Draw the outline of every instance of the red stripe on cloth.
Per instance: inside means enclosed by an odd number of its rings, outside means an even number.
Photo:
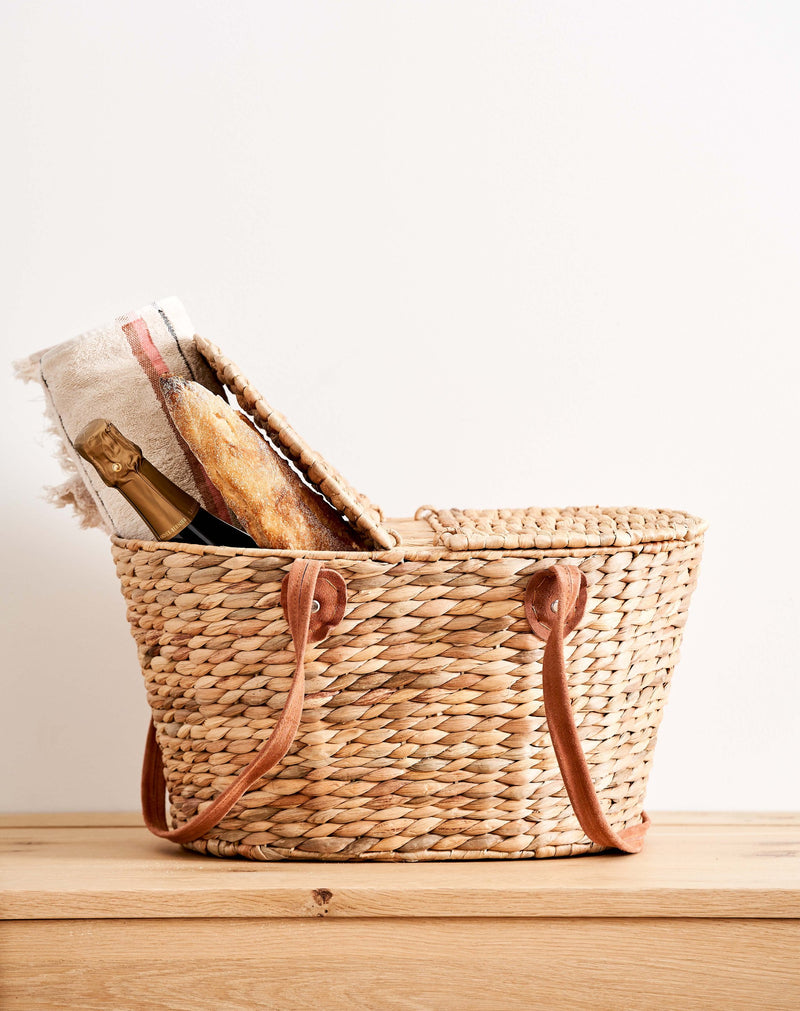
[[[232,517],[218,489],[213,485],[201,464],[184,442],[177,429],[169,411],[159,382],[160,378],[171,373],[153,340],[145,321],[139,317],[122,325],[122,329],[134,355],[148,378],[163,412],[183,452],[202,497],[204,506],[224,521],[232,523]]]

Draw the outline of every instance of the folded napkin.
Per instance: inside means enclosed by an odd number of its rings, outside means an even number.
[[[48,499],[58,506],[73,506],[82,526],[95,526],[120,536],[152,540],[151,532],[119,492],[104,485],[94,469],[74,449],[73,441],[86,423],[96,418],[107,418],[128,438],[139,445],[148,460],[209,511],[227,522],[232,522],[224,501],[176,430],[165,403],[158,379],[166,373],[197,381],[218,394],[225,395],[213,373],[195,346],[193,327],[179,299],[167,298],[118,318],[113,322],[37,353],[15,364],[20,379],[41,382],[45,396],[45,411],[51,431],[61,437],[57,455],[67,476],[64,484],[48,490]]]

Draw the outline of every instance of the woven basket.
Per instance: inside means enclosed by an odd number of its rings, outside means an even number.
[[[643,805],[656,738],[698,569],[704,523],[683,513],[633,509],[419,510],[415,518],[383,526],[381,514],[304,444],[215,347],[197,341],[219,376],[268,435],[375,545],[375,550],[340,554],[192,546],[113,539],[113,551],[152,711],[143,777],[144,816],[153,832],[202,853],[258,859],[403,860],[546,857],[640,849],[648,822]],[[173,827],[167,828],[164,806],[165,785]]]

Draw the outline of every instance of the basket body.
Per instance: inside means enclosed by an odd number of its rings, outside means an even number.
[[[641,819],[649,770],[700,560],[703,525],[681,514],[652,514],[641,531],[582,534],[575,536],[575,517],[543,538],[551,546],[456,550],[445,543],[469,544],[480,522],[443,532],[441,520],[398,523],[404,543],[392,549],[341,554],[306,553],[343,575],[349,595],[344,619],[330,636],[306,652],[306,696],[299,731],[284,760],[243,797],[217,827],[186,847],[216,856],[258,859],[407,860],[550,857],[601,851],[583,832],[571,808],[548,733],[541,688],[542,647],[525,618],[523,599],[531,574],[558,561],[580,567],[588,583],[588,608],[566,649],[566,667],[575,722],[601,805],[613,829],[622,830]],[[299,552],[200,547],[114,539],[113,550],[163,758],[173,825],[185,822],[223,790],[269,737],[286,701],[296,659],[280,602],[281,582]]]

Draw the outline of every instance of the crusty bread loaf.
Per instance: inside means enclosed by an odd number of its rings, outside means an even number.
[[[178,377],[165,377],[161,384],[169,411],[181,435],[195,454],[235,515],[259,546],[280,549],[316,550],[360,550],[352,529],[319,493],[304,483],[288,462],[277,453],[249,420],[231,409],[225,401],[198,384]]]

